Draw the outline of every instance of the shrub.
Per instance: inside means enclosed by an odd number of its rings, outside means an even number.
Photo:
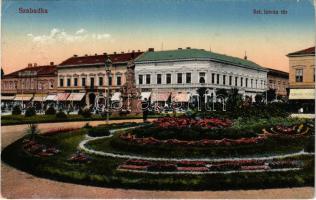
[[[105,128],[106,127],[98,126],[100,127],[96,127],[88,129],[88,135],[92,137],[97,137],[106,136],[110,135],[110,133],[109,129]]]
[[[36,111],[34,107],[30,107],[26,109],[25,115],[26,117],[35,116],[36,115]]]
[[[315,152],[315,138],[314,136],[310,136],[305,146],[304,150],[307,152]]]
[[[78,114],[83,116],[85,118],[90,118],[91,117],[91,113],[89,109],[85,108],[87,109],[80,110],[82,109],[79,110]]]
[[[63,119],[67,118],[67,116],[64,112],[60,110],[57,114],[56,112],[56,118]]]
[[[16,105],[17,106],[14,106],[12,111],[12,115],[20,115],[22,111],[21,110],[20,106]]]
[[[55,115],[56,113],[56,111],[54,107],[53,106],[49,106],[49,108],[45,111],[45,115]]]

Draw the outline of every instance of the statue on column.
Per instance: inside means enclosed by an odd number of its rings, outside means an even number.
[[[126,79],[126,83],[121,87],[121,96],[123,101],[122,110],[132,114],[138,114],[142,113],[141,106],[140,93],[138,89],[136,88],[135,77],[135,72],[134,74],[135,66],[133,60],[130,60],[127,65]]]

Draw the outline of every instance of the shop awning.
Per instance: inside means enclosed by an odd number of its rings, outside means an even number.
[[[190,94],[186,93],[174,93],[176,94],[172,94],[172,101],[177,102],[189,102],[190,98]]]
[[[54,101],[56,97],[56,95],[54,94],[50,94],[46,96],[48,97],[45,98],[45,101]]]
[[[14,97],[14,101],[30,101],[32,99],[33,95],[34,94],[22,94],[24,95],[20,94],[17,94],[15,98]]]
[[[111,100],[112,101],[120,101],[121,93],[119,92],[115,92],[112,97]]]
[[[57,94],[54,100],[57,101],[66,101],[68,97],[70,94],[71,93],[57,93]]]
[[[14,99],[16,97],[14,96],[1,96],[1,100],[4,101],[9,101]]]
[[[170,96],[170,92],[163,92],[159,93],[152,93],[151,96],[151,101],[153,102],[158,101],[162,102],[166,102]]]
[[[67,101],[81,101],[85,95],[85,93],[71,93],[68,98]]]
[[[291,100],[310,100],[315,99],[315,89],[290,89],[290,93],[289,98]]]
[[[151,92],[141,92],[141,100],[144,101],[145,101],[145,99],[148,101],[151,95]]]
[[[35,94],[33,100],[31,101],[41,101],[39,102],[44,101],[45,101],[45,100],[47,96],[46,94]]]

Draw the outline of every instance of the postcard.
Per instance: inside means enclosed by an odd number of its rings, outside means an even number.
[[[1,198],[54,199],[116,199],[237,199],[254,198],[267,199],[314,198],[315,168],[315,10],[313,0],[130,0],[1,0]]]

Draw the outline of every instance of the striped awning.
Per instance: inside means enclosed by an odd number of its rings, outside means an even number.
[[[56,97],[56,94],[51,94],[47,95],[47,97],[45,99],[45,101],[54,101]]]
[[[45,100],[47,96],[46,94],[35,94],[33,99],[31,100],[33,101],[37,101],[42,102],[40,101],[45,101]]]
[[[162,102],[166,102],[170,96],[171,93],[169,92],[161,92],[157,93],[153,92],[151,95],[151,101],[153,102],[158,101]]]
[[[71,93],[67,99],[67,101],[81,101],[85,95],[85,93]]]
[[[14,97],[14,101],[30,101],[32,99],[33,95],[34,94],[17,94],[15,98]]]
[[[111,101],[120,101],[121,93],[119,92],[115,92],[111,98]]]
[[[145,99],[148,101],[151,95],[151,92],[141,92],[141,100],[144,101],[145,101]]]
[[[315,99],[315,89],[290,89],[290,93],[289,98],[291,100],[311,100]]]
[[[71,93],[57,93],[57,94],[54,100],[57,101],[66,101],[70,94]]]
[[[175,102],[189,102],[190,98],[190,94],[188,93],[173,93],[172,96],[172,101]]]
[[[7,101],[14,100],[15,96],[1,96],[1,100],[3,101]]]

